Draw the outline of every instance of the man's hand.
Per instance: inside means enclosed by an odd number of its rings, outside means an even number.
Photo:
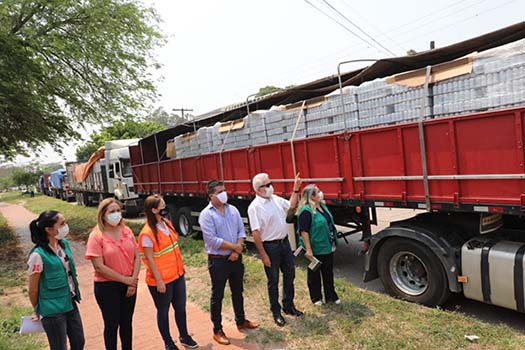
[[[300,173],[298,172],[295,177],[294,182],[294,186],[293,190],[295,191],[299,191],[300,187],[302,183],[302,179],[300,177]]]
[[[239,256],[239,254],[235,252],[232,252],[228,258],[228,260],[232,261],[233,262],[238,260]]]
[[[237,243],[236,245],[235,243],[235,247],[234,251],[238,254],[241,254],[243,250],[243,245],[239,243]]]
[[[265,266],[269,268],[271,267],[271,261],[268,255],[266,254],[265,254],[261,256],[261,259],[264,265]]]

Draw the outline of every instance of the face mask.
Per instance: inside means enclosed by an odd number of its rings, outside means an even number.
[[[268,198],[272,196],[274,191],[273,187],[271,184],[270,186],[265,188],[266,193],[266,197],[268,197]]]
[[[222,192],[216,195],[217,199],[222,203],[224,204],[226,203],[228,199],[227,192],[225,191]]]
[[[65,238],[69,232],[69,228],[68,224],[66,224],[63,226],[58,228],[58,232],[55,236],[56,239],[59,240]]]
[[[168,211],[165,206],[164,208],[160,209],[159,214],[163,217],[167,217],[168,215]]]
[[[324,193],[321,191],[320,192],[319,190],[318,195],[321,202],[324,198]]]
[[[121,212],[114,212],[107,215],[107,223],[112,226],[115,226],[119,224],[122,218],[122,216]]]

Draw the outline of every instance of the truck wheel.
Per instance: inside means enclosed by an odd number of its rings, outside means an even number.
[[[395,238],[387,240],[381,248],[378,257],[378,269],[379,275],[384,286],[388,293],[396,297],[409,301],[431,306],[442,305],[448,298],[450,294],[446,274],[440,261],[432,251],[421,243],[409,239]]]
[[[175,219],[172,223],[177,231],[181,236],[187,236],[192,234],[193,230],[193,222],[191,214],[191,209],[187,207],[182,207],[175,211]]]

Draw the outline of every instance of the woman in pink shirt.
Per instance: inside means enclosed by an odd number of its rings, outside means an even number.
[[[107,198],[100,203],[98,208],[97,225],[90,234],[87,244],[85,258],[91,260],[95,270],[94,277],[94,294],[103,316],[104,322],[104,340],[106,350],[117,350],[117,330],[119,329],[122,350],[132,350],[132,320],[136,299],[136,291],[140,266],[140,259],[137,245],[132,230],[123,223],[121,212],[121,203],[113,198]]]

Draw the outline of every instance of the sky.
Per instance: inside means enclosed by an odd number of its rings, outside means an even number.
[[[163,67],[156,73],[158,90],[161,96],[154,104],[168,110],[184,108],[193,110],[192,114],[199,115],[220,107],[244,101],[250,95],[267,85],[282,87],[304,83],[335,74],[339,62],[353,59],[382,58],[405,55],[408,50],[422,51],[427,50],[432,39],[439,48],[525,20],[525,0],[399,0],[395,1],[377,0],[358,1],[336,0],[142,0],[145,4],[155,8],[162,19],[161,28],[167,36],[167,44],[153,54]],[[54,161],[75,160],[74,151],[79,143],[64,145],[62,157],[48,148],[39,156],[16,158],[19,164],[35,158],[44,163]],[[358,69],[358,65],[346,65],[345,70]]]

